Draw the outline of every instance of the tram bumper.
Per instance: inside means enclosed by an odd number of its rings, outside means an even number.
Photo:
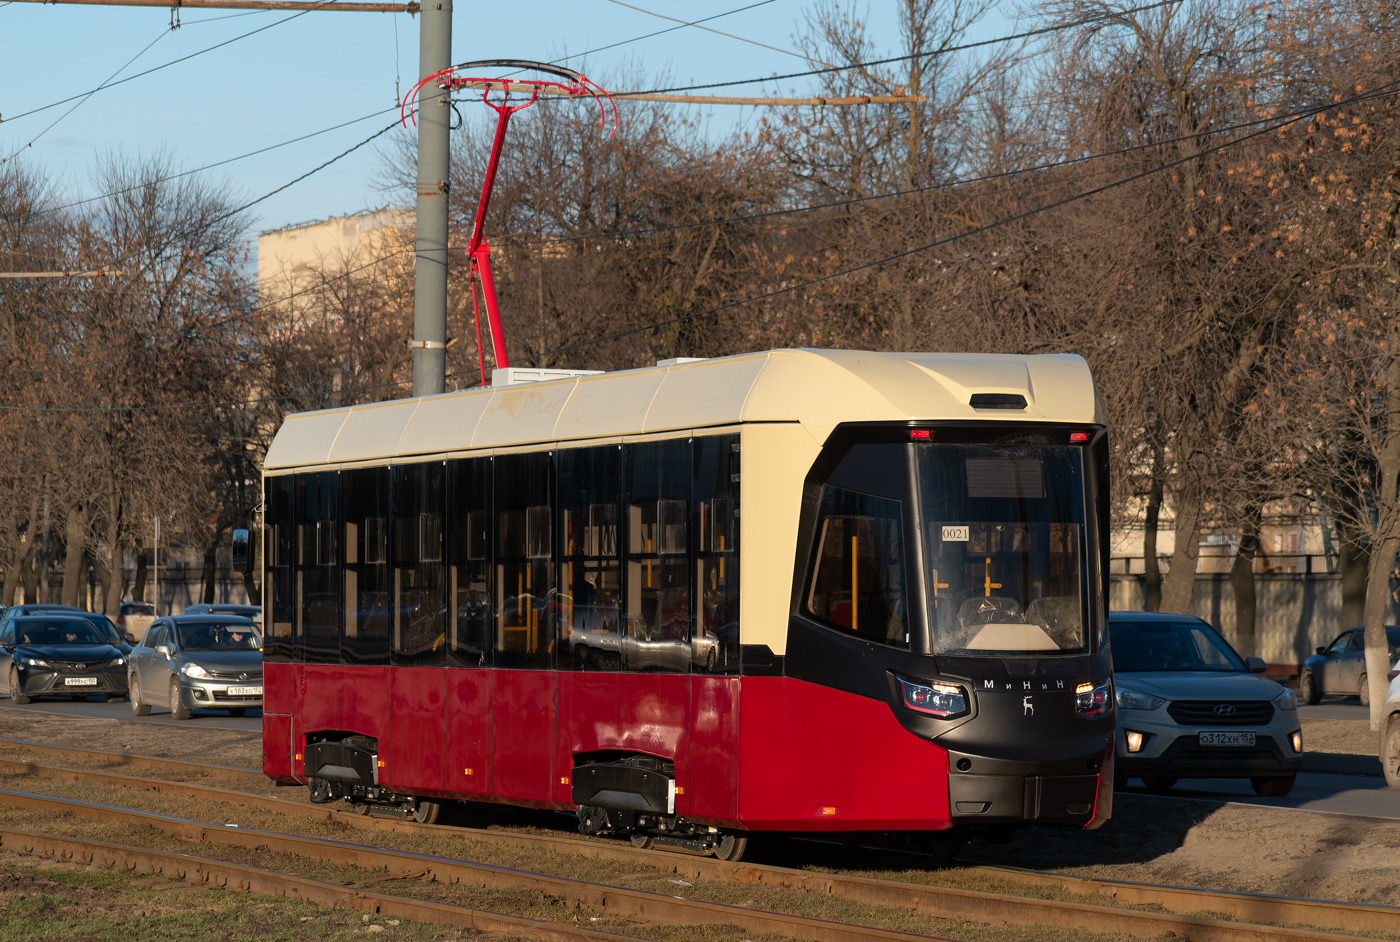
[[[1044,824],[1093,828],[1104,822],[1110,814],[1114,768],[1114,751],[1111,744],[1101,752],[1055,761],[1023,761],[949,752],[949,814],[954,825]]]

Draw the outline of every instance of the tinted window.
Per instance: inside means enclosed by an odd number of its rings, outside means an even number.
[[[1244,672],[1248,669],[1237,653],[1206,623],[1196,620],[1169,621],[1165,620],[1142,621],[1110,619],[1110,640],[1115,672],[1184,671]]]
[[[492,458],[449,461],[447,467],[449,524],[447,535],[449,609],[448,614],[448,663],[459,666],[487,666],[491,664],[495,622],[491,588],[492,510]]]
[[[441,462],[393,467],[392,542],[393,575],[396,600],[392,663],[402,666],[441,666],[446,664],[446,602],[444,553],[445,465]]]
[[[739,435],[699,437],[693,441],[694,474],[693,483],[692,526],[695,536],[697,613],[696,640],[693,644],[692,669],[712,673],[737,673],[739,664],[739,572],[738,557]]]
[[[392,623],[391,606],[392,581],[388,559],[389,468],[364,468],[342,471],[342,512],[344,626],[340,653],[342,662],[352,664],[388,664]]]
[[[805,595],[805,612],[827,624],[878,643],[906,648],[910,646],[904,579],[902,508],[900,501],[857,493],[828,485],[823,489],[816,525],[815,550]]]
[[[292,632],[298,611],[296,592],[296,568],[293,550],[295,528],[293,514],[295,499],[295,479],[291,475],[265,479],[264,536],[268,586],[265,590],[268,603],[264,657],[266,661],[290,661],[292,656]]]
[[[57,646],[106,644],[105,640],[95,627],[85,621],[71,620],[72,621],[32,622],[23,622],[18,628],[21,643],[39,645],[53,645]]]
[[[251,625],[197,622],[178,625],[179,646],[183,651],[254,651],[258,649],[258,639]]]
[[[339,524],[339,472],[321,472],[297,476],[297,499],[298,521],[296,550],[300,617],[294,632],[293,658],[310,663],[337,663],[340,658],[339,647],[341,606]]]
[[[553,666],[554,621],[549,610],[553,600],[552,458],[549,452],[500,456],[495,459],[496,558],[495,569],[497,624],[495,643],[496,666],[543,669]]]
[[[560,585],[557,608],[561,649],[560,668],[613,671],[621,669],[621,639],[620,628],[622,593],[621,570],[621,446],[608,446],[562,450],[558,455],[559,481]]]
[[[689,519],[692,468],[691,447],[687,439],[629,445],[626,450],[627,522],[626,605],[623,638],[623,665],[629,670],[688,672],[690,665],[691,605]]]

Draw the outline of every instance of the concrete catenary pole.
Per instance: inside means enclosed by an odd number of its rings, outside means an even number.
[[[414,327],[413,352],[413,396],[441,394],[445,389],[448,245],[449,141],[450,113],[447,91],[430,82],[420,92],[418,117]],[[420,39],[420,80],[451,66],[452,0],[431,0],[421,6]]]

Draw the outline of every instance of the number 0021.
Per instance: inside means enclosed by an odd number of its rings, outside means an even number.
[[[969,541],[969,527],[965,525],[959,526],[948,526],[946,525],[942,527],[942,540],[946,542],[950,542],[954,541],[963,542]]]

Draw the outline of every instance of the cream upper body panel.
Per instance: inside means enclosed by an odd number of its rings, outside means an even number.
[[[777,350],[667,366],[484,389],[288,416],[270,447],[264,466],[268,472],[372,460],[403,461],[419,456],[538,443],[578,441],[757,422],[796,422],[816,443],[823,443],[836,426],[845,422],[945,420],[1050,421],[1101,425],[1105,419],[1086,363],[1075,355],[1016,356],[989,354],[891,353],[835,350]],[[1027,401],[1024,409],[975,409],[969,402],[975,393],[1019,394]]]

